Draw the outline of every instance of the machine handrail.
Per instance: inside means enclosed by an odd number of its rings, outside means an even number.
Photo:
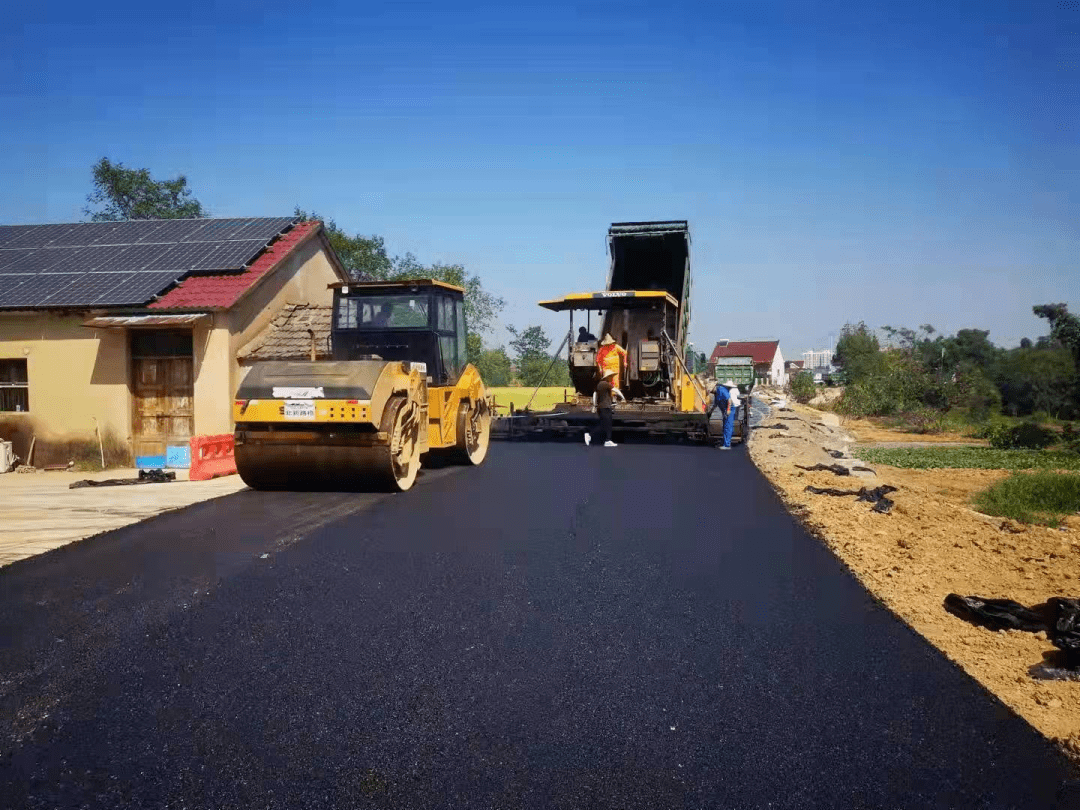
[[[664,328],[662,335],[668,343],[676,360],[682,368],[683,371],[690,380],[696,391],[701,397],[704,405],[708,406],[708,397],[707,393],[704,389],[699,387],[697,381],[693,375],[689,372],[674,343]]]
[[[528,411],[534,398],[546,380],[548,375],[556,362],[558,361],[560,353],[570,338],[572,332],[568,331],[564,337],[553,357],[544,375],[531,396],[524,410]]]

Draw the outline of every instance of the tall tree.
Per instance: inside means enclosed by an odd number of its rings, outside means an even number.
[[[209,215],[200,202],[193,197],[185,176],[181,175],[172,180],[153,180],[148,169],[128,169],[121,163],[114,163],[104,156],[93,166],[92,171],[95,190],[86,198],[89,204],[83,211],[94,221],[116,221],[132,219],[179,219],[203,217]]]
[[[1067,304],[1059,303],[1037,306],[1033,307],[1034,315],[1049,320],[1051,328],[1051,338],[1059,342],[1070,352],[1079,374],[1080,372],[1080,317],[1068,312]]]
[[[509,385],[512,377],[510,359],[503,347],[491,350],[485,350],[481,352],[478,360],[475,364],[486,386],[491,387],[500,387]]]
[[[849,383],[855,383],[870,376],[882,368],[883,359],[878,338],[863,321],[856,324],[848,323],[843,327],[834,352],[834,364],[842,368]]]
[[[398,280],[416,278],[430,278],[463,287],[465,291],[465,311],[469,334],[477,337],[490,332],[498,315],[505,306],[504,299],[484,289],[481,279],[474,274],[469,274],[462,265],[437,263],[424,266],[412,253],[391,257],[387,253],[383,238],[379,236],[349,235],[331,218],[326,218],[314,212],[307,212],[297,207],[294,214],[307,221],[319,219],[323,222],[330,242],[349,274],[357,280]],[[469,343],[470,362],[475,362],[479,355],[480,343]]]
[[[522,330],[512,326],[507,326],[507,330],[513,335],[510,345],[514,352],[515,359],[520,366],[524,361],[537,358],[547,358],[551,340],[546,334],[541,326],[530,326]]]
[[[550,385],[566,385],[569,375],[568,368],[557,360],[553,363],[553,357],[549,353],[551,342],[541,326],[530,326],[522,330],[507,325],[508,330],[515,338],[509,342],[515,353],[519,379],[524,386],[537,386],[543,381]]]
[[[350,236],[331,218],[324,217],[315,212],[308,212],[297,207],[293,214],[305,221],[322,220],[329,241],[342,264],[351,277],[358,281],[387,279],[392,269],[392,260],[388,257],[382,237],[374,235],[365,236],[358,233]]]
[[[1069,312],[1066,303],[1060,303],[1037,306],[1033,308],[1034,314],[1049,321],[1051,328],[1051,338],[1070,352],[1073,361],[1075,376],[1071,391],[1071,397],[1074,414],[1080,414],[1080,317]]]

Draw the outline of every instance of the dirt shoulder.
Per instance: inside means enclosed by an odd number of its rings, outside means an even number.
[[[945,432],[934,434],[921,434],[892,430],[865,419],[842,418],[840,423],[848,433],[860,443],[878,443],[896,446],[902,443],[923,446],[946,444],[963,444],[977,446],[988,446],[988,442],[957,432]]]
[[[975,513],[969,506],[970,496],[1009,474],[998,470],[909,470],[871,464],[873,473],[856,471],[859,477],[799,469],[796,465],[835,464],[858,467],[856,440],[833,414],[792,404],[789,411],[775,410],[756,431],[750,446],[751,456],[798,517],[829,546],[873,595],[1047,737],[1059,741],[1069,754],[1080,761],[1080,683],[1034,680],[1028,670],[1056,650],[1042,635],[1015,631],[994,632],[970,625],[946,612],[941,604],[948,593],[1010,598],[1025,604],[1044,602],[1048,597],[1080,594],[1080,518],[1068,518],[1062,530],[1023,525]],[[883,515],[852,496],[836,497],[806,493],[807,485],[855,490],[886,484],[897,487],[891,512]],[[877,435],[859,431],[860,438],[882,441]],[[844,452],[843,460],[830,455],[828,450]],[[893,441],[904,441],[904,434],[892,433]]]

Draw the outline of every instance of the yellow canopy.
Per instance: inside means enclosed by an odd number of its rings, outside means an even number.
[[[585,293],[575,293],[567,295],[562,298],[538,302],[541,307],[554,311],[579,310],[604,310],[614,308],[643,308],[661,303],[665,303],[675,308],[679,305],[674,297],[665,291],[659,290],[648,290],[644,291],[612,291]]]

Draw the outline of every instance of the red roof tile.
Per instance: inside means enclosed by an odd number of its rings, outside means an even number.
[[[149,305],[150,309],[226,309],[234,305],[244,293],[280,263],[302,241],[321,226],[321,222],[307,222],[298,224],[279,238],[247,268],[240,273],[191,276],[181,281],[179,285],[165,294],[161,299]]]
[[[710,363],[720,357],[738,357],[751,356],[755,364],[766,363],[772,363],[779,343],[778,339],[773,341],[745,341],[741,342],[731,341],[725,345],[717,344],[710,357]]]

